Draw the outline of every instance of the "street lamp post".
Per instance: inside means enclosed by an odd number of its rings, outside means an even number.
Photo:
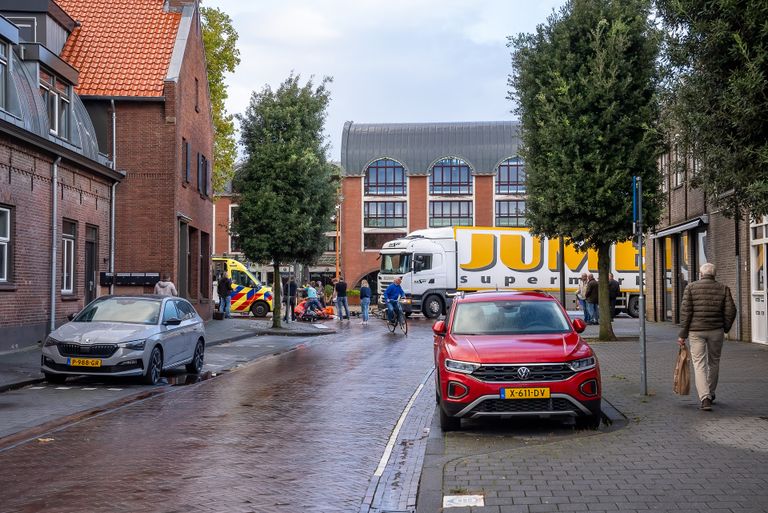
[[[335,277],[338,281],[340,277],[340,205],[336,205],[336,224],[335,247]]]

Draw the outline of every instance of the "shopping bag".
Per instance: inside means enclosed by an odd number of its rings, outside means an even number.
[[[675,394],[682,395],[688,395],[690,392],[690,354],[686,346],[682,345],[679,350],[674,372],[673,385],[673,390]]]

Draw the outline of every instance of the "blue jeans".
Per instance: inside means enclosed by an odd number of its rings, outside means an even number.
[[[587,322],[598,323],[599,321],[599,304],[587,303],[587,310],[589,314],[589,321]]]
[[[369,319],[369,308],[371,299],[367,297],[361,299],[361,308],[362,320],[366,323]]]
[[[225,318],[230,318],[231,316],[230,310],[231,310],[231,296],[223,296],[225,297],[220,297],[220,301],[219,310],[224,313]]]
[[[345,311],[345,316],[342,318],[349,319],[350,315],[349,312],[348,299],[346,295],[342,297],[337,297],[336,302],[337,314],[340,320],[342,317],[342,305]]]
[[[584,316],[584,321],[589,323],[590,319],[589,314],[587,307],[587,303],[585,299],[578,299],[580,307],[583,312]]]
[[[402,308],[399,301],[387,301],[386,305],[387,311],[387,317],[390,322],[394,322],[395,317],[394,315],[396,309],[398,313],[398,319],[403,313]]]

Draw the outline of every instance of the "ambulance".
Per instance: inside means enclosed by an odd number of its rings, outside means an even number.
[[[223,257],[212,257],[214,277],[226,274],[232,280],[231,313],[251,313],[256,317],[264,317],[273,310],[273,293],[271,288],[263,285],[253,275],[241,262],[235,259]]]

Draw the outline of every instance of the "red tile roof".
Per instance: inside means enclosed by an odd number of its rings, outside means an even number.
[[[163,83],[167,74],[181,17],[180,13],[163,11],[164,0],[55,0],[67,13],[81,24],[69,37],[60,57],[80,71],[79,84],[76,91],[80,95],[157,97],[163,95]]]

